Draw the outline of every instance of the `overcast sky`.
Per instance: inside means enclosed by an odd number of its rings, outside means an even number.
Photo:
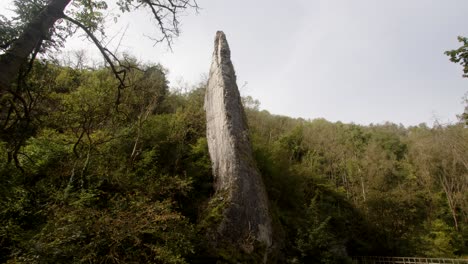
[[[198,15],[190,13],[181,18],[182,35],[175,42],[172,53],[162,46],[155,46],[146,36],[157,31],[145,12],[122,16],[118,24],[109,23],[110,36],[129,25],[119,51],[126,51],[147,62],[161,62],[170,72],[169,78],[173,86],[181,79],[190,84],[196,84],[209,69],[214,37],[217,30],[224,30],[231,48],[232,59],[237,73],[239,86],[243,95],[250,95],[261,102],[261,108],[275,114],[311,119],[322,118],[332,121],[352,122],[362,124],[390,122],[414,125],[424,122],[432,124],[436,118],[443,123],[456,121],[455,115],[463,112],[462,96],[468,92],[468,79],[462,79],[462,67],[450,62],[444,51],[459,47],[456,37],[460,35],[468,36],[468,0],[352,0],[252,0],[198,0],[202,8]],[[67,45],[67,49],[91,49],[92,45],[77,37]],[[1,14],[8,5],[9,0],[0,0],[2,4]]]

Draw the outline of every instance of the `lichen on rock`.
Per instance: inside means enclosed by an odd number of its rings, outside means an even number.
[[[248,127],[237,84],[235,71],[230,57],[231,53],[224,33],[219,30],[216,34],[214,51],[205,98],[205,106],[207,122],[207,139],[215,180],[215,190],[217,195],[222,194],[224,201],[223,217],[216,229],[214,240],[218,243],[228,243],[237,248],[241,252],[252,255],[260,243],[265,252],[264,262],[266,259],[266,252],[272,243],[272,235],[271,220],[268,207],[268,199],[262,179],[253,157],[251,144],[248,135]]]

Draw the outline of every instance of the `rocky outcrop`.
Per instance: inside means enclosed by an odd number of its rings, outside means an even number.
[[[236,81],[236,75],[230,57],[230,51],[224,32],[217,32],[216,36],[213,56],[205,98],[205,106],[207,121],[207,136],[209,151],[211,157],[216,191],[215,199],[216,203],[222,204],[220,221],[218,222],[214,236],[214,241],[228,243],[242,252],[249,254],[254,252],[258,254],[259,247],[264,249],[265,255],[272,242],[272,234],[271,219],[269,213],[267,196],[263,182],[254,160],[250,140],[249,142],[247,122]]]

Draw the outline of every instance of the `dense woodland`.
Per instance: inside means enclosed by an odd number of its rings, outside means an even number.
[[[86,29],[90,38],[101,31],[106,1],[76,1],[66,23],[52,28],[50,40],[39,36],[38,45],[18,64],[19,70],[7,83],[2,78],[0,87],[0,263],[217,263],[256,262],[234,258],[227,252],[213,251],[207,242],[206,231],[219,215],[210,202],[213,192],[213,179],[205,132],[204,94],[206,82],[182,89],[169,89],[164,66],[143,64],[129,55],[114,55],[97,42],[106,62],[100,66],[89,66],[80,54],[69,60],[57,60],[51,56],[77,28]],[[247,96],[243,101],[249,124],[255,159],[267,189],[273,221],[275,243],[270,261],[281,263],[349,263],[352,256],[389,256],[468,257],[468,141],[467,116],[460,116],[460,123],[424,125],[410,127],[389,123],[368,126],[330,122],[324,119],[306,120],[274,115],[259,109],[259,101]],[[30,20],[41,11],[46,3],[71,2],[63,0],[15,1],[17,18],[10,20],[0,15],[0,74],[12,65],[8,53],[22,31],[27,31]],[[468,42],[461,37],[464,47],[447,53],[454,62],[468,65]],[[162,27],[163,39],[169,41],[179,33]],[[121,0],[122,13],[132,11],[132,0]],[[154,8],[149,0],[140,2]],[[168,3],[187,3],[192,1],[174,1]]]
[[[126,58],[135,68],[128,74],[133,84],[120,91],[116,89],[118,82],[107,68],[72,67],[44,60],[37,61],[24,83],[24,100],[29,106],[27,116],[19,101],[9,112],[2,112],[0,171],[0,235],[1,261],[11,263],[144,263],[202,263],[224,255],[215,256],[206,247],[203,232],[213,216],[204,213],[212,192],[212,177],[205,133],[205,117],[203,107],[204,83],[185,91],[169,90],[164,68],[159,65],[140,65],[134,60]],[[259,102],[248,97],[244,100],[256,161],[267,187],[272,210],[279,259],[283,262],[300,263],[328,263],[343,262],[356,255],[459,257],[468,254],[468,201],[467,183],[468,131],[463,124],[405,127],[391,123],[367,126],[329,122],[323,119],[305,120],[273,115],[258,109]],[[115,102],[119,92],[120,103]]]

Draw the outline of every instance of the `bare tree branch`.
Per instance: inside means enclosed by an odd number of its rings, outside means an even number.
[[[112,72],[119,82],[118,92],[117,99],[117,106],[120,102],[120,90],[125,88],[126,86],[125,82],[127,74],[127,70],[121,65],[118,59],[115,55],[102,45],[100,41],[96,37],[88,28],[78,21],[68,16],[64,15],[64,18],[82,29],[94,43],[99,50],[110,67]],[[122,69],[117,69],[117,67],[114,63],[114,61],[117,61]],[[112,61],[111,57],[114,59]]]
[[[174,37],[178,37],[180,33],[179,28],[179,21],[177,16],[181,10],[188,8],[188,7],[193,8],[198,11],[199,8],[197,2],[194,0],[168,0],[164,1],[156,0],[142,0],[140,1],[150,8],[154,18],[156,21],[162,36],[161,38],[151,38],[156,44],[164,41],[166,42],[170,50],[172,50],[172,43]]]

